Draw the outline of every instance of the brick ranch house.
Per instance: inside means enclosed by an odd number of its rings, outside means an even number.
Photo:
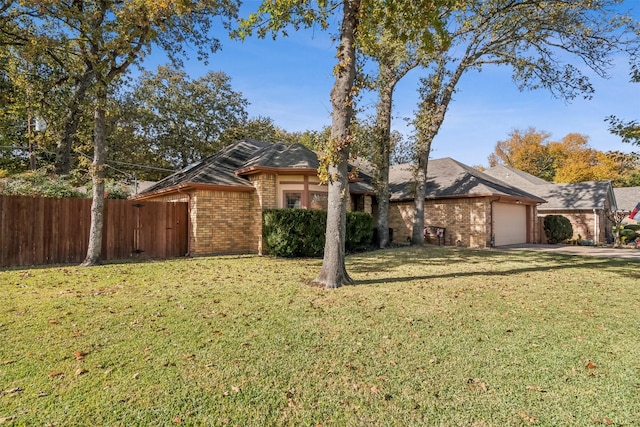
[[[499,165],[486,170],[485,174],[509,183],[528,192],[546,200],[548,202],[538,207],[538,236],[537,243],[546,243],[546,237],[543,228],[544,217],[548,215],[561,215],[567,217],[571,222],[574,234],[573,239],[591,240],[595,244],[600,244],[612,241],[612,223],[607,217],[610,212],[618,209],[614,190],[610,181],[592,181],[575,183],[559,184],[551,183],[525,172],[507,166]]]
[[[263,253],[262,232],[262,213],[264,209],[278,208],[327,209],[327,187],[320,183],[317,173],[319,164],[316,153],[300,145],[273,144],[254,140],[242,140],[158,182],[134,197],[139,200],[162,201],[184,201],[189,203],[189,255]],[[360,180],[354,180],[350,186],[350,209],[371,212],[372,187]]]
[[[425,225],[427,233],[427,241],[467,247],[484,247],[536,242],[537,237],[536,219],[538,204],[545,203],[543,199],[491,177],[475,169],[449,158],[429,160],[425,205]],[[390,198],[389,223],[394,232],[394,242],[407,241],[411,237],[414,209],[413,184],[413,166],[409,164],[391,166],[390,175]],[[438,229],[445,230],[439,240]]]
[[[243,140],[225,148],[217,153],[162,180],[135,197],[139,200],[168,201],[185,201],[189,203],[189,254],[194,256],[219,254],[262,253],[262,210],[275,208],[327,209],[327,187],[321,184],[317,175],[318,161],[316,153],[300,145],[275,144],[252,140]],[[516,188],[451,159],[430,160],[424,224],[445,229],[442,243],[471,247],[533,242],[537,240],[536,209],[543,199]],[[392,167],[390,182],[391,192],[389,219],[390,226],[394,231],[393,242],[402,243],[411,235],[413,208],[412,185],[413,178],[409,164]],[[357,178],[350,180],[348,210],[369,212],[376,216],[377,204],[371,178],[366,169],[358,167]]]

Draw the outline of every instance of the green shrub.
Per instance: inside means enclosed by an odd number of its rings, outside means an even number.
[[[547,215],[544,219],[544,229],[548,242],[552,244],[556,244],[571,238],[573,235],[573,231],[571,223],[568,218],[561,215]]]
[[[265,246],[265,252],[271,255],[282,257],[318,257],[323,255],[325,242],[326,220],[327,212],[319,210],[289,209],[271,209],[263,211],[263,238]],[[348,212],[347,216],[346,251],[364,250],[370,246],[373,232],[372,227],[373,220],[370,214],[362,212]]]
[[[10,195],[37,196],[58,198],[75,197],[86,197],[86,195],[74,188],[62,178],[48,175],[46,171],[42,170],[26,172],[3,179],[0,185],[0,195]]]
[[[365,212],[347,212],[346,235],[346,250],[350,252],[363,250],[368,248],[371,246],[373,235],[373,217],[369,214]]]
[[[624,227],[622,228],[626,229],[636,231],[640,230],[640,224],[626,224],[622,226]]]
[[[638,237],[638,235],[636,231],[625,226],[624,228],[620,229],[620,233],[619,233],[621,241],[624,243],[632,242],[634,240]]]
[[[114,181],[110,179],[105,180],[104,197],[106,199],[128,199],[131,195],[131,188],[127,185],[120,182]],[[88,197],[93,197],[93,183],[89,182],[87,185],[88,193]]]

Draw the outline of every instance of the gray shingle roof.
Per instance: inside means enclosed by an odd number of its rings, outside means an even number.
[[[545,199],[548,203],[538,209],[542,211],[546,210],[561,209],[566,210],[570,209],[581,210],[601,209],[605,208],[605,203],[608,198],[615,209],[615,201],[612,196],[613,194],[610,181],[590,181],[586,182],[563,184],[547,184],[538,186],[534,189],[530,189],[537,195]]]
[[[227,147],[217,153],[200,161],[160,181],[139,194],[147,194],[170,189],[179,185],[196,184],[205,184],[254,188],[245,175],[261,170],[278,169],[295,169],[309,173],[315,173],[319,165],[317,154],[313,151],[299,144],[289,145],[279,143],[275,144],[253,140],[242,140]],[[350,192],[355,193],[373,193],[370,176],[363,170],[358,175],[358,182],[350,183]]]
[[[243,140],[229,146],[210,156],[160,181],[153,186],[145,190],[142,194],[150,193],[162,190],[182,184],[208,184],[230,186],[243,186],[252,187],[251,183],[245,179],[236,175],[236,170],[240,168],[260,150],[271,144],[265,142],[252,140]]]
[[[617,203],[618,209],[628,212],[632,211],[635,207],[640,201],[640,187],[625,187],[621,188],[615,188],[613,189]]]
[[[542,198],[492,177],[450,158],[430,160],[428,165],[427,198],[482,196],[509,196],[537,202],[545,202]],[[391,166],[390,175],[391,201],[412,200],[415,188],[413,181],[413,165],[409,164]]]
[[[610,181],[590,181],[577,183],[557,184],[546,181],[525,172],[507,166],[499,165],[485,170],[485,174],[509,183],[546,200],[547,203],[539,207],[538,211],[553,210],[580,210],[603,209],[607,200],[615,208],[616,203]]]
[[[247,161],[243,165],[240,172],[263,168],[271,168],[282,169],[289,168],[317,170],[319,164],[317,154],[302,145],[298,144],[289,145],[283,144],[271,144],[259,150]]]
[[[496,165],[484,171],[485,174],[492,176],[510,184],[521,188],[528,187],[532,185],[544,185],[549,184],[549,182],[526,172],[504,165]]]

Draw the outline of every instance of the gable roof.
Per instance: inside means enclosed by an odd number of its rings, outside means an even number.
[[[626,212],[631,212],[640,201],[640,187],[623,187],[621,188],[613,188],[617,204],[618,209],[622,210]]]
[[[263,172],[276,172],[280,174],[294,174],[313,175],[317,174],[319,163],[317,154],[313,151],[300,144],[291,145],[279,143],[272,143],[254,140],[241,140],[200,161],[173,174],[140,193],[139,196],[148,196],[153,193],[161,193],[183,188],[203,185],[212,186],[233,187],[237,190],[254,191],[252,183],[247,179],[247,175]],[[355,193],[361,193],[370,194],[374,191],[371,185],[371,177],[364,173],[359,173],[357,181],[350,184],[350,192]]]
[[[153,186],[140,193],[141,194],[147,194],[157,192],[185,184],[205,184],[225,186],[253,187],[250,182],[236,175],[235,171],[242,166],[257,152],[265,147],[269,143],[253,140],[243,140],[226,147],[214,154],[169,176],[158,182]]]
[[[426,199],[467,197],[505,196],[539,203],[545,202],[542,198],[487,175],[475,169],[449,158],[429,160],[428,165]],[[390,185],[391,201],[413,200],[415,186],[413,177],[414,165],[410,164],[392,166],[390,170]]]
[[[616,201],[610,181],[593,181],[559,184],[549,182],[522,171],[503,165],[497,165],[484,171],[485,174],[509,183],[546,200],[546,204],[538,208],[539,211],[552,210],[581,210],[604,209],[606,200],[612,208],[616,209]]]
[[[239,175],[244,175],[265,170],[270,170],[295,169],[299,173],[302,169],[316,173],[319,165],[317,154],[315,152],[300,144],[286,145],[288,144],[270,144],[259,150],[235,172]]]
[[[512,185],[523,188],[524,187],[528,187],[532,185],[544,185],[549,184],[549,182],[526,172],[504,165],[497,165],[483,171],[484,173],[493,177],[509,183]]]
[[[611,208],[615,210],[616,202],[613,193],[613,189],[609,181],[590,181],[585,182],[562,184],[550,184],[542,185],[530,190],[549,202],[545,205],[540,207],[540,211],[557,209],[568,210],[581,210],[604,209],[607,199]]]

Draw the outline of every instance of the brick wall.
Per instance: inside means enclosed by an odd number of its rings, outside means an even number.
[[[444,227],[446,231],[444,240],[446,245],[458,245],[466,247],[486,247],[489,239],[490,222],[489,213],[489,200],[485,198],[469,198],[467,199],[435,200],[426,200],[425,205],[425,226]],[[398,243],[404,243],[411,239],[414,208],[413,202],[404,202],[400,203],[392,202],[389,209],[389,225],[393,230],[393,242]]]
[[[612,236],[612,223],[607,219],[603,210],[600,209],[594,214],[593,210],[576,210],[572,211],[560,210],[546,210],[542,213],[539,213],[539,241],[546,244],[546,236],[544,230],[544,217],[548,215],[562,215],[569,219],[572,225],[573,231],[573,240],[578,239],[579,235],[583,240],[592,240],[596,243],[603,244],[607,242],[607,237]]]
[[[250,180],[256,189],[254,193],[254,199],[251,212],[252,220],[252,227],[251,231],[255,245],[254,251],[262,255],[264,248],[264,244],[262,236],[262,212],[266,209],[273,209],[277,208],[277,176],[274,174],[251,175]]]
[[[254,212],[252,208],[255,203],[255,192],[214,191],[197,190],[192,194],[191,207],[192,231],[192,255],[226,254],[241,253],[258,253],[258,248],[254,233],[256,228],[254,215],[248,214]]]

